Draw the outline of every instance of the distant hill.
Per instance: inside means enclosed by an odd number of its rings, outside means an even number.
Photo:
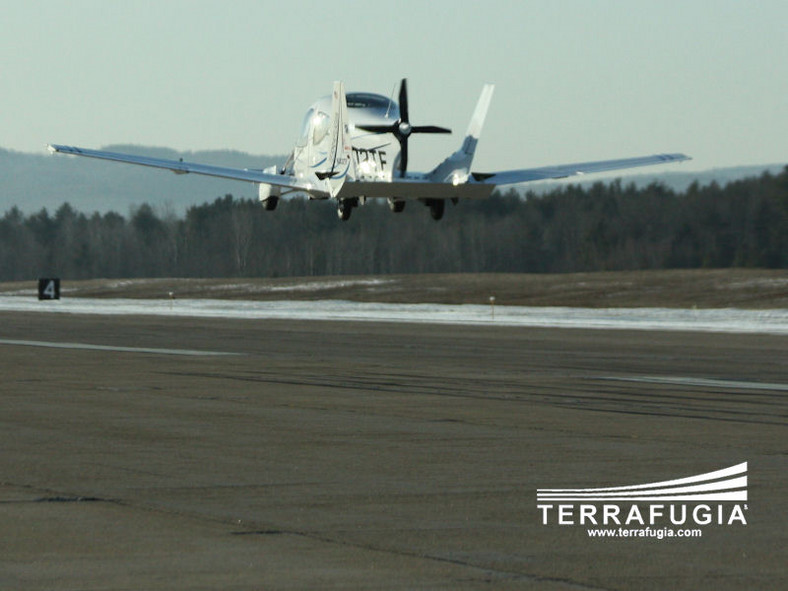
[[[202,204],[229,193],[238,198],[256,198],[256,187],[249,183],[193,175],[179,176],[166,171],[89,159],[46,154],[32,154],[0,149],[0,214],[15,206],[27,214],[36,212],[45,207],[51,212],[67,202],[83,213],[115,211],[125,215],[131,207],[145,203],[181,215],[189,206]],[[599,177],[580,183],[584,185],[600,181],[607,182],[620,176],[626,184],[633,182],[640,188],[657,180],[678,191],[683,191],[696,179],[702,186],[714,182],[723,185],[732,180],[760,175],[765,170],[775,173],[781,171],[784,165],[771,165],[725,168],[699,172],[668,172],[657,175],[645,174],[612,175],[606,178]],[[213,151],[179,152],[168,148],[125,145],[110,145],[102,149],[150,156],[243,168],[261,169],[276,164],[284,164],[285,155],[264,156],[229,150]],[[567,182],[532,183],[520,187],[542,195]]]
[[[178,215],[190,206],[212,201],[217,197],[230,193],[237,197],[256,198],[256,187],[250,183],[226,180],[202,176],[175,175],[167,171],[60,155],[22,153],[0,149],[0,214],[15,206],[26,213],[33,213],[45,207],[52,212],[67,201],[77,210],[85,213],[115,211],[125,215],[132,206],[148,203],[157,208],[168,208]],[[101,149],[171,159],[175,159],[234,167],[262,169],[275,164],[283,164],[287,156],[262,156],[233,151],[212,151],[180,152],[166,148],[125,145],[110,145]]]

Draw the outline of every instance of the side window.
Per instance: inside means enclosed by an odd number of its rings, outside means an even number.
[[[297,146],[302,147],[307,144],[310,127],[313,118],[315,113],[314,109],[309,109],[304,118],[302,125],[301,133],[298,140]]]
[[[321,111],[314,116],[313,139],[313,144],[317,145],[325,138],[329,131],[330,125],[330,116]]]

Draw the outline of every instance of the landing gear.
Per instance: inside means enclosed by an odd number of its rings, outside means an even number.
[[[271,211],[275,210],[278,204],[279,198],[280,197],[272,196],[263,200],[263,206],[266,211]]]
[[[343,199],[338,202],[337,209],[337,213],[339,220],[346,221],[350,218],[353,208],[358,205],[358,199]]]
[[[347,221],[349,219],[352,212],[352,207],[345,201],[339,201],[337,208],[337,214],[339,219],[343,221]]]
[[[388,204],[391,211],[395,213],[400,213],[404,210],[406,203],[404,200],[400,200],[393,198],[388,198]]]
[[[430,209],[430,214],[432,218],[437,221],[442,219],[445,209],[445,200],[441,199],[428,199],[425,203]]]

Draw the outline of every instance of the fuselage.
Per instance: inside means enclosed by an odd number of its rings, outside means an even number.
[[[347,93],[348,116],[350,120],[350,132],[356,180],[365,180],[390,181],[397,166],[400,152],[399,144],[392,134],[367,132],[356,128],[356,126],[373,125],[391,125],[399,119],[400,113],[398,104],[386,96],[370,93]],[[292,174],[299,178],[306,178],[321,170],[325,165],[330,149],[331,108],[332,100],[330,95],[316,101],[309,109],[304,118],[300,135],[285,170],[285,174]]]

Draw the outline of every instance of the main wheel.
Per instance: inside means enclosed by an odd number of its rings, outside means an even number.
[[[352,211],[352,205],[344,200],[338,202],[337,210],[337,214],[340,220],[346,221],[350,218]]]
[[[445,200],[441,199],[434,199],[429,201],[430,214],[432,218],[436,221],[442,219],[444,213],[445,207]]]
[[[388,204],[391,211],[395,213],[400,213],[404,210],[406,203],[404,200],[400,200],[392,198],[388,198]]]

